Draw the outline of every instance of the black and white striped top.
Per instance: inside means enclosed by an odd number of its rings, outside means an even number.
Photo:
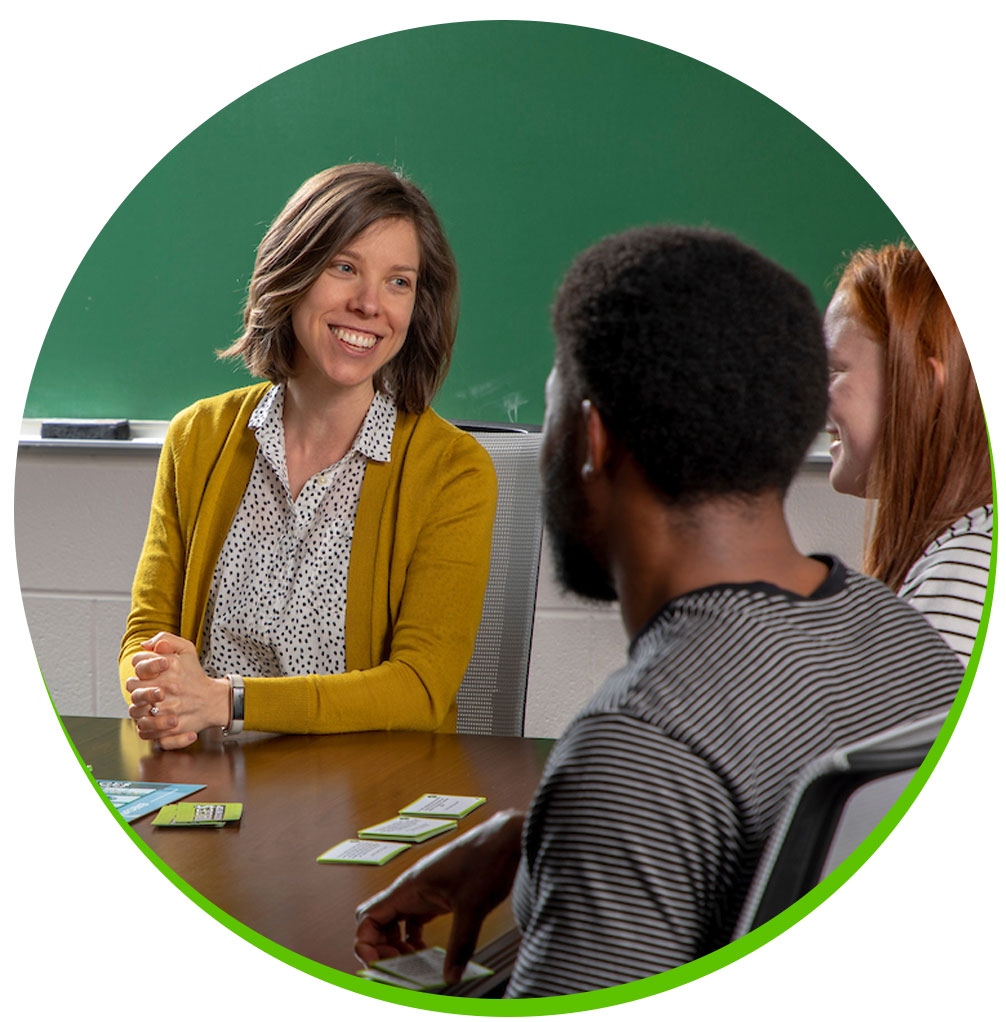
[[[967,666],[977,633],[985,598],[990,568],[993,537],[993,505],[985,505],[970,512],[954,523],[927,546],[922,556],[910,569],[898,594],[922,612]]]
[[[527,997],[569,993],[614,985],[663,972],[727,943],[761,851],[799,768],[814,756],[950,706],[963,674],[957,659],[923,617],[882,585],[831,560],[828,579],[807,599],[763,583],[709,587],[671,601],[631,645],[629,663],[611,676],[557,742],[527,817],[513,903],[523,938],[507,997]]]

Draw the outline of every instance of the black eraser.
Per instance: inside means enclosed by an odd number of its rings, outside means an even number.
[[[130,427],[129,420],[65,419],[43,421],[41,428],[41,438],[46,439],[75,439],[126,440],[130,439]]]

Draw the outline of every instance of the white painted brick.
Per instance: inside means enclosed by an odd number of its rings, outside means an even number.
[[[92,607],[90,601],[72,598],[25,595],[24,600],[26,617],[42,675],[60,714],[95,715],[97,711],[92,652]]]
[[[126,716],[126,706],[120,690],[118,676],[118,652],[130,605],[129,597],[124,596],[118,598],[95,600],[93,606],[97,715],[102,716]]]
[[[20,582],[23,589],[82,592],[129,592],[148,519],[156,462],[154,453],[118,451],[100,452],[22,448],[18,454],[15,490],[15,536]]]
[[[832,489],[828,480],[828,466],[806,466],[798,475],[787,497],[785,510],[796,546],[804,553],[830,553],[836,555],[850,567],[861,570],[864,541],[866,502],[858,498],[836,493]]]
[[[613,669],[625,661],[626,640],[618,616],[567,611],[544,611],[537,616],[530,668],[525,725],[525,734],[537,737],[557,737],[568,722]]]

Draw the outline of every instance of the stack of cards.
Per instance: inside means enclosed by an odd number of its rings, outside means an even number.
[[[205,784],[183,784],[160,782],[148,782],[117,780],[97,780],[98,784],[113,806],[127,822],[132,822],[168,803],[181,799],[204,788]]]
[[[373,963],[372,967],[359,972],[359,976],[416,991],[433,991],[446,986],[443,976],[443,971],[446,953],[442,947],[433,947],[420,952],[382,960]],[[461,979],[461,983],[493,974],[493,970],[470,961],[466,966]]]
[[[382,865],[409,847],[407,843],[395,843],[379,841],[354,840],[350,839],[342,842],[326,851],[315,860],[319,862],[342,863],[352,863],[372,865]]]
[[[182,803],[165,805],[152,822],[152,826],[223,827],[227,823],[240,819],[244,803]]]
[[[402,816],[434,817],[460,820],[474,810],[485,803],[485,797],[477,797],[431,794],[425,794],[414,802],[399,811]]]
[[[426,794],[401,810],[399,816],[358,831],[358,840],[348,839],[329,849],[317,858],[318,862],[382,865],[413,844],[422,842],[456,828],[459,820],[486,802],[485,797]]]
[[[358,832],[359,837],[379,840],[386,839],[416,843],[420,843],[449,830],[456,829],[458,825],[455,820],[399,816]]]

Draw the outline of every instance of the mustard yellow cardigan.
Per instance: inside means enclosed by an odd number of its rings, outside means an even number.
[[[255,730],[304,733],[326,733],[365,730],[456,730],[456,694],[472,652],[487,582],[497,483],[491,460],[478,442],[428,410],[419,415],[398,412],[390,463],[368,462],[359,501],[349,567],[346,618],[346,673],[327,676],[246,678],[245,728]],[[268,387],[264,383],[201,401],[177,415],[169,427],[158,468],[148,529],[133,585],[132,604],[120,650],[119,670],[124,692],[140,642],[163,630],[187,638],[200,648],[210,585],[217,560],[250,476],[258,442],[246,423]]]

